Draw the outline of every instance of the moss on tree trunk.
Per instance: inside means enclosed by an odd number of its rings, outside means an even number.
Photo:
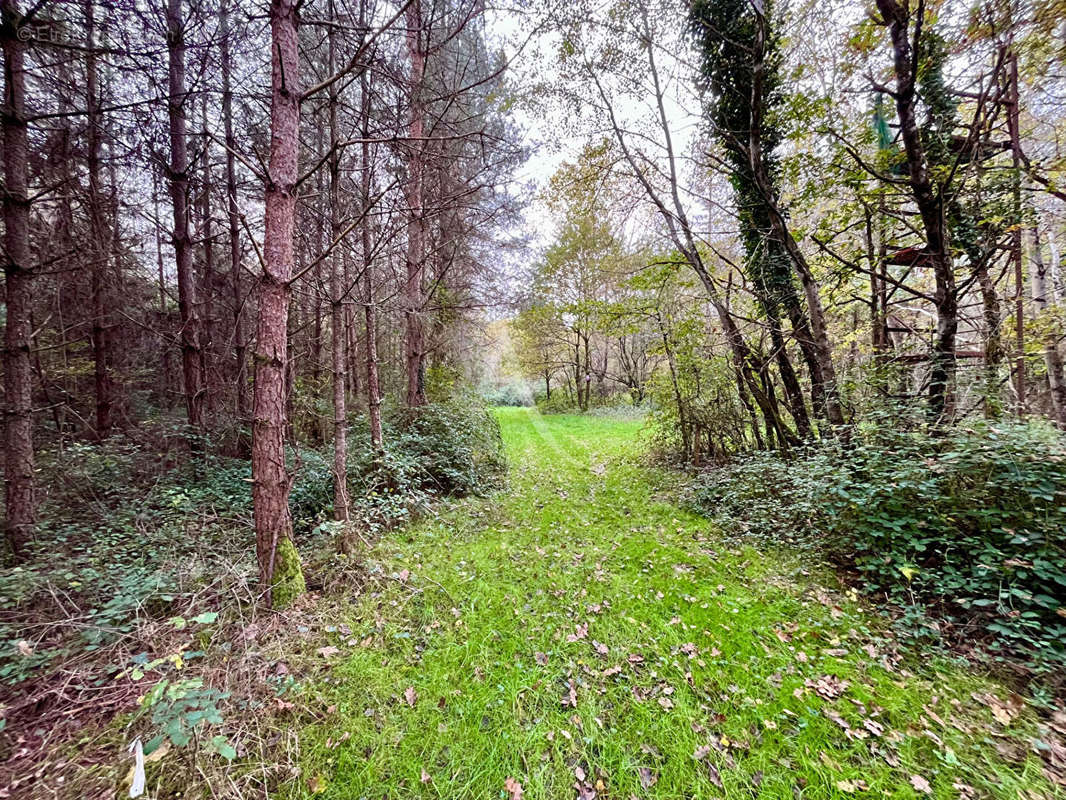
[[[278,542],[275,559],[274,571],[271,583],[271,603],[273,608],[280,609],[289,607],[306,589],[305,580],[302,571],[299,555],[292,540],[287,537],[282,537]]]

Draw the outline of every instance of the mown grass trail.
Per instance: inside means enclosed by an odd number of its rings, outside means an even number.
[[[499,413],[511,465],[509,487],[491,498],[459,504],[441,516],[385,538],[371,553],[372,578],[345,621],[359,646],[344,647],[327,682],[314,690],[330,709],[323,722],[300,733],[301,776],[288,785],[287,795],[335,798],[515,798],[518,783],[524,798],[607,798],[1054,797],[1029,749],[1034,722],[1008,706],[994,720],[986,692],[1007,700],[1004,690],[946,663],[900,660],[879,621],[854,599],[828,591],[796,560],[727,544],[706,520],[681,510],[671,496],[668,475],[640,466],[639,424],[583,417],[543,417],[530,410],[503,410]]]

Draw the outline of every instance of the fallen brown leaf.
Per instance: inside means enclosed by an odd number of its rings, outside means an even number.
[[[658,779],[657,774],[649,768],[645,767],[639,767],[639,773],[641,786],[646,789],[648,789],[655,785]]]
[[[522,800],[523,789],[521,783],[509,776],[505,781],[504,790],[507,794],[509,800]]]
[[[914,789],[925,794],[932,794],[932,788],[928,781],[923,777],[919,775],[910,775],[910,782]]]

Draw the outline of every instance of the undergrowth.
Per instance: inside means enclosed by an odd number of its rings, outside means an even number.
[[[80,733],[86,719],[100,724],[116,714],[127,715],[128,736],[143,735],[148,757],[165,742],[174,748],[190,747],[233,758],[237,750],[217,729],[225,710],[246,712],[251,701],[239,662],[255,648],[233,636],[258,614],[249,461],[223,456],[207,437],[199,453],[166,452],[159,445],[173,439],[165,432],[153,438],[141,431],[137,441],[117,436],[101,444],[75,443],[41,455],[42,484],[48,488],[31,557],[19,565],[0,568],[0,757],[8,762],[1,776],[13,784],[31,782],[47,753]],[[289,499],[296,538],[312,589],[351,581],[357,560],[349,556],[353,536],[360,545],[430,509],[439,499],[485,492],[498,485],[506,467],[497,422],[471,396],[458,395],[413,414],[392,411],[385,423],[385,447],[380,453],[371,448],[366,420],[352,419],[349,475],[354,523],[345,529],[332,522],[332,454],[305,446],[290,446],[287,461],[294,478]],[[204,678],[223,659],[227,669]]]
[[[1023,664],[1032,673],[1062,689],[1066,645],[1066,439],[1044,423],[979,423],[941,435],[894,430],[889,424],[857,430],[850,441],[825,440],[787,457],[774,453],[757,453],[735,459],[729,466],[703,473],[692,490],[696,507],[731,527],[771,543],[784,541],[822,550],[840,563],[856,570],[866,591],[888,599],[902,611],[899,618],[912,635],[963,644],[980,639],[982,655],[1016,666]]]

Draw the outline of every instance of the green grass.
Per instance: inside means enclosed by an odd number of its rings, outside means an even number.
[[[794,556],[762,553],[726,543],[707,521],[683,510],[672,499],[671,476],[641,465],[639,423],[571,416],[543,417],[531,409],[499,410],[511,466],[509,488],[488,499],[467,501],[381,541],[370,553],[371,577],[340,624],[352,628],[327,679],[305,688],[304,699],[328,709],[321,722],[300,732],[301,777],[281,790],[285,797],[366,798],[502,798],[508,777],[521,783],[525,799],[578,797],[578,776],[602,798],[1051,797],[1037,757],[1029,752],[1036,721],[1025,711],[1005,726],[971,695],[993,692],[1006,699],[1003,688],[947,662],[899,660],[876,615],[853,597],[829,591],[816,581],[821,569]],[[930,782],[932,795],[914,789],[912,775]]]

